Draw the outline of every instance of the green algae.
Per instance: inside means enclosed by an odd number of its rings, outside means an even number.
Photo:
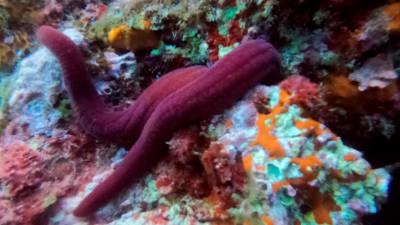
[[[42,203],[42,208],[46,208],[45,209],[54,204],[57,200],[58,199],[56,195],[55,194],[51,194],[51,195],[45,197]]]
[[[283,68],[286,70],[286,73],[291,74],[298,74],[299,72],[298,66],[304,61],[304,59],[303,50],[307,48],[309,44],[306,44],[305,40],[301,38],[293,38],[293,40],[289,42],[289,44],[285,46],[281,49],[282,63]]]
[[[72,110],[71,103],[69,99],[62,99],[60,102],[59,106],[56,108],[61,114],[61,119],[63,119],[67,121],[71,119],[72,117]]]
[[[0,74],[0,135],[7,124],[8,121],[7,117],[8,104],[8,100],[10,96],[13,89],[13,83],[12,83],[10,78],[3,74]]]
[[[258,185],[254,179],[250,179],[247,185],[243,195],[234,195],[234,200],[239,203],[237,207],[231,208],[228,211],[231,216],[236,224],[243,224],[244,221],[250,221],[254,224],[258,224],[262,225],[263,223],[259,218],[266,210],[264,202],[265,201],[264,194],[260,189]]]
[[[8,23],[10,18],[10,16],[8,12],[5,8],[0,5],[0,34],[5,31],[8,27]]]
[[[239,8],[235,7],[227,7],[223,9],[218,9],[217,14],[218,15],[220,15],[218,19],[217,18],[218,25],[219,23],[218,28],[219,34],[225,37],[228,35],[228,26],[229,22],[233,20],[235,18],[239,11]]]
[[[219,57],[220,59],[224,57],[226,55],[232,51],[237,47],[238,47],[240,43],[236,43],[231,46],[227,46],[225,47],[221,45],[219,45]]]
[[[119,10],[114,7],[109,7],[109,8],[103,16],[98,20],[89,28],[88,37],[91,38],[97,38],[105,41],[108,33],[112,28],[121,24],[125,21],[125,17],[123,12]]]
[[[145,179],[146,186],[143,191],[142,196],[143,202],[150,204],[156,202],[157,202],[160,197],[160,194],[158,190],[157,189],[155,181],[151,176],[147,176]]]

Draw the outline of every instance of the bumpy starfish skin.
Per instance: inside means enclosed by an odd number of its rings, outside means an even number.
[[[147,88],[131,106],[124,110],[116,111],[106,105],[97,93],[84,64],[84,59],[78,48],[70,39],[60,32],[53,28],[48,26],[41,26],[37,32],[37,37],[39,41],[49,48],[60,61],[64,75],[64,82],[73,103],[74,107],[78,114],[81,125],[88,133],[100,139],[121,144],[133,144],[137,139],[147,120],[157,105],[167,96],[201,75],[209,69],[204,66],[196,66],[175,70],[166,74]]]
[[[122,136],[126,139],[130,137],[134,141],[139,137],[123,161],[109,177],[95,188],[80,204],[74,211],[75,216],[87,216],[102,206],[115,196],[125,187],[139,178],[155,164],[164,152],[165,144],[175,131],[181,127],[221,112],[226,108],[230,106],[258,83],[262,81],[277,82],[281,77],[279,71],[280,64],[279,55],[273,46],[261,40],[248,41],[244,43],[215,64],[209,69],[199,66],[191,67],[174,71],[168,74],[145,90],[133,106],[122,112],[115,112],[107,107],[98,95],[85,68],[83,57],[72,41],[61,33],[50,27],[45,26],[40,28],[37,33],[38,39],[54,53],[61,63],[67,90],[80,117],[80,121],[83,127],[95,136],[108,140],[115,141],[122,140],[117,136]]]
[[[109,177],[95,188],[80,204],[74,211],[75,216],[87,216],[103,205],[116,195],[125,187],[138,178],[154,164],[159,158],[165,143],[178,128],[197,120],[203,119],[221,112],[232,104],[263,79],[275,80],[280,77],[279,68],[280,64],[278,54],[272,46],[261,40],[257,40],[244,43],[217,63],[208,71],[198,78],[165,98],[157,107],[151,115],[146,124],[138,140],[133,146],[123,161]]]

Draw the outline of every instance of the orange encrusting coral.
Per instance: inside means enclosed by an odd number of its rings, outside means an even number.
[[[264,172],[266,169],[265,165],[256,165],[255,167],[256,171],[260,172]]]
[[[233,123],[232,120],[226,120],[224,124],[224,127],[227,129],[229,129],[233,127]]]
[[[312,188],[310,192],[310,199],[307,199],[310,203],[312,207],[314,217],[315,221],[319,224],[327,224],[332,225],[333,223],[330,213],[332,211],[336,211],[340,210],[340,208],[335,202],[332,198],[332,197],[324,193],[321,193],[319,190]]]
[[[399,33],[400,31],[400,2],[397,2],[384,7],[384,13],[388,16],[390,20],[386,27],[388,31]]]
[[[243,167],[246,172],[250,172],[252,169],[253,163],[253,159],[251,155],[247,155],[242,158]]]
[[[314,134],[318,136],[322,134],[323,134],[324,130],[321,128],[321,124],[316,121],[315,121],[311,119],[306,119],[308,120],[300,121],[302,120],[297,120],[295,121],[295,125],[298,129],[303,130],[307,129],[308,130]]]
[[[273,108],[269,114],[258,114],[258,118],[256,124],[258,128],[258,134],[255,141],[251,144],[260,144],[269,153],[270,157],[278,159],[286,156],[286,154],[274,132],[277,115],[285,112],[290,104],[290,97],[287,92],[281,90],[278,104]],[[272,184],[272,191],[276,193],[282,188],[290,185],[294,187],[305,187],[310,190],[309,182],[313,181],[318,176],[319,172],[323,165],[316,155],[310,155],[304,157],[291,159],[291,163],[296,164],[303,175],[304,176],[278,181]],[[332,220],[330,216],[330,211],[339,210],[333,200],[322,194],[318,190],[314,190],[308,197],[309,201],[313,204],[311,209],[315,219],[318,224],[332,224]],[[307,130],[315,136],[318,136],[327,133],[332,134],[334,139],[338,138],[334,135],[326,128],[316,121],[309,119],[294,121],[296,127],[301,130]],[[267,216],[260,219],[267,225],[274,224]],[[247,170],[252,159],[247,156],[244,165]]]
[[[274,192],[278,192],[282,187],[290,185],[296,186],[297,185],[305,185],[309,182],[315,179],[318,174],[318,170],[322,167],[322,163],[320,161],[316,156],[313,155],[302,158],[294,158],[290,161],[295,164],[297,164],[300,168],[301,173],[302,172],[303,176],[298,178],[294,178],[276,182],[272,184],[272,191]]]
[[[276,120],[276,116],[286,111],[289,104],[289,94],[285,91],[281,90],[280,92],[279,101],[269,114],[259,114],[257,119],[256,124],[258,128],[258,134],[255,140],[251,145],[254,146],[259,143],[269,154],[271,158],[283,158],[286,154],[280,143],[278,138],[273,134],[275,127]]]
[[[304,182],[308,182],[314,180],[318,174],[318,170],[322,167],[322,163],[320,161],[315,155],[311,155],[303,158],[294,158],[290,161],[293,163],[297,164],[300,168],[300,170],[304,176],[303,176],[301,180]]]
[[[325,134],[329,134],[331,135],[333,140],[338,140],[339,138],[328,129],[318,122],[314,120],[310,119],[305,119],[307,120],[297,120],[294,122],[296,127],[301,130],[306,130],[312,134],[316,136],[319,136]]]
[[[290,182],[286,180],[282,180],[284,181],[278,181],[272,184],[272,190],[273,192],[277,192],[283,187],[290,185]]]
[[[332,74],[328,80],[327,84],[326,84],[329,94],[335,96],[342,98],[351,98],[356,97],[359,93],[359,91],[357,85],[355,84],[345,75],[333,76]]]
[[[220,225],[229,224],[229,219],[228,210],[223,199],[218,193],[214,192],[212,192],[206,199],[207,202],[209,203],[213,210],[213,217],[217,219],[217,221],[213,222],[212,225]]]
[[[342,158],[346,161],[355,161],[359,158],[357,156],[351,153],[349,153],[347,154]]]
[[[135,52],[148,51],[158,47],[160,43],[160,39],[158,34],[155,31],[147,29],[138,29],[132,28],[125,24],[122,24],[111,29],[108,35],[108,41],[111,46],[116,49],[121,50],[129,50]],[[147,22],[142,21],[144,27],[152,25]]]
[[[249,220],[245,220],[243,223],[243,225],[252,225],[252,222]]]
[[[298,187],[299,192],[306,192],[305,197],[305,201],[309,203],[315,220],[319,224],[327,224],[332,225],[333,222],[330,216],[330,211],[337,211],[341,209],[330,196],[326,194],[322,193],[318,190],[307,185],[301,184],[295,185],[291,184],[296,187]],[[274,192],[278,191],[281,187],[290,185],[288,181],[282,181],[274,183],[273,188]],[[299,220],[299,224],[301,224],[300,222]]]
[[[141,23],[144,29],[147,30],[151,28],[152,24],[153,23],[149,20],[147,20],[143,19],[142,21],[141,19]]]
[[[261,222],[262,220],[264,224],[267,225],[274,225],[274,224],[271,218],[265,215],[261,215],[263,216],[260,216]]]

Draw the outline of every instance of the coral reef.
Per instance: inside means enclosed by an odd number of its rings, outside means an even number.
[[[14,145],[7,149],[2,149],[3,154],[0,160],[3,165],[0,172],[0,177],[1,183],[5,184],[4,189],[7,191],[2,194],[13,198],[17,198],[24,195],[24,193],[31,191],[41,184],[42,180],[41,179],[43,175],[44,165],[44,156],[39,153],[34,151],[30,149],[26,146],[20,145]],[[35,166],[33,169],[30,165],[31,164]]]
[[[129,177],[130,180],[135,179],[153,160],[158,158],[156,153],[151,151],[160,151],[164,142],[173,131],[186,123],[206,117],[218,112],[225,107],[229,106],[236,99],[248,89],[263,79],[274,81],[279,79],[278,62],[278,56],[272,46],[262,41],[247,41],[230,54],[207,71],[187,85],[169,95],[156,107],[146,123],[137,141],[131,149],[123,163],[112,175],[95,189],[82,203],[75,212],[79,216],[84,216],[90,213],[112,197],[109,193],[113,193],[126,184],[125,179]],[[229,65],[241,65],[247,62],[239,60],[249,60],[252,56],[253,65],[249,64],[239,70],[234,67],[229,67]],[[222,82],[220,81],[225,81],[224,85],[210,89],[209,85]],[[252,74],[252,78],[247,80],[248,74]],[[201,95],[201,93],[208,89],[207,94]],[[192,104],[182,104],[190,101]],[[146,161],[147,165],[140,163]],[[171,111],[172,108],[178,111]],[[143,149],[148,149],[144,153]],[[131,172],[135,171],[138,175]]]
[[[280,87],[294,96],[291,99],[291,103],[300,105],[304,109],[312,110],[311,109],[320,102],[322,97],[319,89],[317,84],[312,82],[304,76],[298,75],[293,75],[280,83]]]
[[[253,171],[254,175],[249,177],[257,184],[264,188],[266,198],[259,196],[254,199],[254,190],[250,191],[250,199],[240,198],[242,210],[237,211],[239,218],[246,217],[251,220],[255,220],[250,216],[257,213],[262,221],[263,212],[258,210],[266,210],[264,215],[271,219],[272,223],[293,224],[348,224],[352,220],[356,221],[360,213],[372,213],[376,211],[376,205],[369,200],[371,197],[376,200],[385,196],[389,179],[387,172],[381,169],[372,172],[367,162],[361,158],[360,152],[343,145],[340,139],[332,133],[323,125],[311,119],[301,118],[299,108],[290,104],[290,96],[282,90],[260,87],[256,92],[269,93],[270,105],[270,113],[263,114],[253,111],[256,115],[251,124],[257,127],[256,132],[246,137],[246,145],[255,146],[251,148],[239,146],[244,144],[233,142],[228,131],[222,142],[230,144],[226,148],[236,151],[243,150],[243,165],[249,171]],[[349,183],[361,182],[366,186],[356,191]],[[253,208],[246,208],[250,204],[254,204],[254,200],[262,203]],[[369,184],[369,176],[375,177],[373,182]],[[346,197],[338,193],[349,193]],[[382,183],[378,180],[382,178],[386,180]],[[336,187],[332,189],[326,187],[332,185]],[[378,189],[370,189],[371,185]],[[238,138],[234,134],[232,138]]]
[[[0,42],[0,71],[9,71],[14,65],[20,57],[27,55],[28,51],[28,50],[31,46],[31,41],[29,35],[25,32],[16,32],[12,34],[5,37],[4,36],[4,41]]]
[[[91,192],[93,187],[104,179],[113,169],[94,178],[78,196],[66,200],[64,208],[51,218],[52,224],[90,223],[115,224],[178,224],[183,221],[198,224],[348,224],[359,223],[360,216],[377,212],[387,195],[390,176],[385,169],[372,169],[360,152],[344,145],[341,139],[322,124],[301,116],[301,109],[290,101],[292,97],[278,87],[258,86],[247,94],[245,98],[223,113],[192,127],[178,131],[169,142],[170,151],[163,162],[157,165],[147,177],[142,178],[122,195],[97,212],[95,218],[80,220],[71,216],[72,210],[82,197]],[[266,106],[269,112],[259,112],[256,106],[261,99],[267,99]],[[115,214],[115,209],[121,213]]]
[[[143,126],[131,126],[136,129],[143,130],[134,146],[121,166],[105,181],[89,195],[75,211],[76,216],[86,216],[106,202],[112,196],[108,193],[114,193],[124,185],[126,177],[137,178],[130,171],[135,171],[139,174],[143,173],[145,166],[140,164],[139,161],[150,161],[157,157],[155,153],[143,154],[142,149],[148,148],[157,151],[168,138],[168,133],[190,121],[210,116],[213,112],[217,112],[229,105],[245,91],[256,83],[262,80],[268,80],[272,82],[279,79],[278,56],[273,47],[262,41],[247,41],[208,71],[199,71],[200,76],[191,77],[191,83],[179,84],[178,80],[174,81],[175,88],[165,91],[166,98],[159,100],[150,96],[158,96],[149,91],[150,98],[149,102],[155,102],[154,113],[152,106],[143,108],[149,108],[150,116],[147,116],[147,110],[136,115],[129,110],[115,113],[120,118],[125,115],[135,118],[127,121],[136,121],[136,118],[145,118]],[[72,41],[51,27],[42,26],[37,33],[38,39],[48,47],[59,59],[64,72],[65,82],[69,93],[80,116],[83,127],[90,132],[102,134],[104,125],[96,126],[97,116],[108,125],[109,121],[113,121],[117,128],[121,127],[124,132],[133,130],[125,123],[115,123],[115,115],[107,115],[107,111],[98,111],[105,108],[91,83],[83,65],[83,58]],[[221,82],[222,79],[227,83],[225,88],[221,87],[202,98],[197,94],[208,88],[210,84]],[[252,56],[253,66],[242,67],[242,70],[230,71],[237,69],[227,67],[231,64],[239,65],[246,63],[239,60],[240,56]],[[124,135],[124,133],[114,131],[109,134],[107,130],[103,136],[110,140],[110,134]],[[166,83],[175,80],[174,75],[165,76]],[[190,108],[183,107],[182,103],[190,100],[192,104]],[[176,109],[181,108],[186,109],[172,114],[171,107]],[[231,86],[238,86],[234,92],[228,92]],[[245,80],[250,73],[255,78]],[[136,105],[130,108],[134,110],[141,108]],[[58,46],[68,47],[68,52]],[[247,61],[251,58],[242,57]],[[156,122],[166,120],[164,123]],[[185,119],[182,115],[185,111]],[[198,100],[194,101],[196,95]],[[134,134],[132,139],[136,139]],[[149,137],[154,137],[151,141]],[[157,132],[161,133],[154,136]],[[130,134],[135,132],[126,132]],[[208,104],[207,108],[204,104]],[[168,125],[173,121],[172,125]]]
[[[364,91],[369,87],[373,87],[384,88],[391,84],[389,83],[395,82],[397,78],[397,74],[394,70],[393,61],[388,55],[380,54],[373,58],[367,60],[363,66],[359,69],[350,74],[349,79],[360,82],[359,87],[360,91]]]
[[[1,71],[12,71],[18,60],[30,53],[29,51],[32,46],[33,35],[32,35],[37,26],[44,23],[56,25],[57,26],[65,19],[64,14],[71,13],[71,16],[82,17],[87,16],[88,12],[83,11],[81,15],[73,15],[73,11],[80,11],[82,6],[87,4],[89,8],[90,1],[81,0],[77,1],[44,0],[36,1],[16,1],[0,0],[0,70]],[[95,17],[99,17],[106,9],[103,4],[99,3],[99,5],[103,5],[103,9],[98,11]]]
[[[390,225],[399,220],[399,158],[397,153],[400,137],[400,57],[399,26],[400,4],[398,0],[329,0],[325,1],[307,0],[188,0],[180,1],[162,0],[0,0],[0,224],[14,225],[39,224],[69,225],[74,224],[305,224],[339,224]],[[281,70],[285,80],[276,87],[259,86],[223,113],[169,132],[165,154],[149,173],[135,182],[88,218],[74,217],[73,212],[82,200],[113,173],[129,153],[123,147],[130,147],[137,139],[127,131],[113,129],[119,124],[129,125],[127,110],[140,104],[158,106],[166,90],[180,86],[181,78],[171,79],[171,74],[193,80],[192,74],[178,68],[196,66],[205,71],[244,42],[260,38],[273,44],[281,55]],[[116,123],[97,117],[95,131],[108,135],[118,130],[111,144],[79,127],[80,117],[73,98],[68,96],[68,82],[63,82],[60,67],[54,57],[35,40],[34,31],[43,23],[64,31],[78,46],[74,51],[81,52],[79,68],[87,68],[85,75],[104,108],[94,111],[93,115],[106,112],[114,116]],[[211,84],[199,96],[221,84]],[[127,140],[130,144],[118,142],[119,138]],[[149,93],[157,93],[149,102]]]
[[[62,93],[63,89],[62,84],[60,80],[61,76],[61,70],[59,66],[56,62],[56,58],[53,57],[48,50],[42,47],[21,61],[13,74],[11,74],[9,79],[12,79],[13,90],[10,94],[9,99],[4,99],[11,107],[9,111],[9,119],[15,119],[20,125],[27,124],[32,134],[47,133],[51,131],[51,127],[55,126],[58,121],[61,117],[61,112],[54,107],[58,100],[58,96]],[[82,35],[74,29],[64,29],[65,34],[77,43],[82,43],[83,39]]]
[[[1,224],[41,224],[41,218],[46,216],[49,211],[56,205],[58,201],[72,192],[77,191],[80,184],[90,177],[94,170],[94,165],[89,166],[88,162],[93,160],[93,151],[89,150],[93,148],[93,144],[82,132],[74,133],[75,128],[71,127],[68,134],[63,131],[59,132],[51,138],[40,136],[31,137],[29,133],[25,131],[13,122],[10,122],[4,132],[1,139],[0,158],[1,165],[0,174],[0,187],[1,185],[0,202]],[[78,152],[80,148],[85,148],[84,152]],[[68,161],[74,158],[73,163]]]
[[[26,55],[31,47],[31,38],[29,34],[32,29],[32,25],[40,22],[41,20],[39,14],[40,7],[42,6],[41,1],[29,1],[25,2],[11,1],[0,1],[0,71],[10,71],[16,63],[18,59]],[[22,18],[21,15],[25,15]]]

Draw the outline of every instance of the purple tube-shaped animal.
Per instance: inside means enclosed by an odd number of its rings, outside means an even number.
[[[155,164],[162,154],[165,144],[175,131],[181,127],[221,112],[238,100],[249,90],[258,83],[265,80],[275,82],[281,78],[279,70],[280,66],[279,55],[273,46],[261,40],[252,40],[244,43],[215,64],[208,71],[166,97],[159,103],[147,121],[138,139],[122,162],[110,176],[96,187],[80,204],[74,211],[75,215],[81,217],[89,215],[116,196],[121,190],[139,178]]]
[[[78,115],[81,126],[90,134],[100,139],[115,143],[127,145],[132,144],[137,140],[147,120],[157,105],[166,97],[175,91],[198,77],[208,70],[206,66],[193,66],[176,70],[166,74],[145,90],[131,106],[124,110],[117,111],[105,104],[102,98],[98,95],[85,66],[84,59],[79,49],[67,36],[53,28],[48,26],[42,26],[37,31],[36,35],[38,40],[48,48],[57,57],[61,64],[65,86],[72,101],[74,108]]]
[[[173,71],[165,75],[143,92],[134,105],[123,111],[116,111],[104,104],[94,87],[84,64],[84,59],[77,46],[67,37],[53,28],[47,26],[43,26],[38,29],[37,34],[38,39],[54,53],[61,63],[66,87],[83,128],[95,136],[110,141],[120,143],[134,143],[138,139],[122,162],[112,174],[89,194],[74,211],[75,216],[87,216],[106,203],[129,184],[137,179],[155,163],[162,154],[165,143],[177,129],[191,123],[211,116],[221,112],[232,104],[258,83],[262,81],[275,82],[281,79],[279,71],[280,63],[278,54],[273,46],[261,40],[247,41],[210,68],[199,66],[190,67]]]

